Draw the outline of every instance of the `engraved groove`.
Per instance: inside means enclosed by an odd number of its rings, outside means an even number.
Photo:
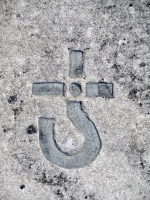
[[[70,169],[73,168],[80,168],[85,166],[89,164],[95,159],[98,154],[101,147],[101,141],[97,130],[94,124],[86,115],[83,111],[82,108],[81,102],[69,101],[67,103],[67,113],[68,117],[77,129],[82,132],[85,138],[85,144],[81,151],[74,155],[68,155],[68,154],[61,151],[58,147],[54,138],[54,119],[50,118],[40,118],[39,121],[39,135],[40,145],[43,153],[46,158],[54,164],[61,167]]]

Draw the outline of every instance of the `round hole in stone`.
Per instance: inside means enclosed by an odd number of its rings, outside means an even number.
[[[78,83],[71,83],[69,87],[69,90],[71,94],[75,97],[79,96],[81,94],[82,90],[82,88],[80,84]]]

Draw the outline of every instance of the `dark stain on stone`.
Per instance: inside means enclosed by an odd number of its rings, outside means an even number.
[[[119,73],[121,69],[121,66],[118,64],[116,63],[111,67],[115,69],[116,73]]]
[[[95,194],[90,194],[89,197],[89,199],[93,200],[97,200],[95,198]]]
[[[149,35],[150,33],[150,24],[147,24],[147,29],[146,31]]]
[[[87,195],[83,198],[85,199],[94,200],[96,200],[95,194],[93,192],[92,194]]]
[[[149,2],[145,5],[148,7],[150,7],[150,2]]]
[[[142,62],[138,65],[141,67],[145,67],[146,65],[146,63]]]
[[[140,154],[142,154],[146,151],[142,148],[139,150],[138,150]]]
[[[20,185],[20,189],[24,189],[25,187],[25,185]]]
[[[65,192],[68,190],[67,187],[64,187]]]
[[[22,140],[19,142],[26,142],[26,140]]]
[[[30,170],[32,166],[31,162],[28,166],[28,167]]]
[[[138,57],[134,54],[133,53],[130,57],[130,59],[134,59]]]
[[[55,191],[55,194],[62,199],[64,196],[61,190],[59,189]]]
[[[31,138],[30,140],[29,138],[29,142],[32,142]]]
[[[45,183],[49,185],[56,186],[60,186],[61,187],[65,185],[65,183],[69,183],[68,182],[70,183],[70,179],[69,178],[68,180],[66,175],[63,174],[65,173],[60,173],[59,175],[55,175],[51,178],[50,179],[47,177],[45,171],[44,173],[43,171],[42,176],[38,181],[42,183]]]
[[[27,133],[30,134],[36,133],[37,131],[36,127],[33,125],[29,125],[27,128]]]
[[[46,48],[44,51],[45,52],[45,56],[49,57],[52,56],[53,52],[52,50]]]
[[[18,118],[17,117],[21,112],[22,110],[23,112],[23,108],[21,107],[16,107],[18,108],[13,108],[14,115],[14,119]]]
[[[73,39],[67,39],[68,42],[76,42],[78,40],[75,38],[71,38]]]
[[[9,97],[8,102],[8,103],[12,104],[16,102],[17,100],[17,95],[13,95]]]
[[[63,186],[64,183],[68,182],[67,177],[68,176],[66,176],[62,173],[61,172],[58,176],[54,176],[54,177],[57,181],[56,184],[60,186]]]
[[[142,167],[143,170],[145,167],[142,157],[140,157],[140,162],[141,160],[140,164]]]
[[[133,73],[130,73],[130,76],[133,82],[136,78],[136,77]]]
[[[5,133],[11,130],[10,128],[5,127],[3,130],[4,134]]]
[[[46,183],[47,181],[45,172],[43,172],[42,175],[42,183]]]
[[[148,91],[150,89],[150,85],[148,85],[147,87]]]
[[[24,68],[23,71],[24,74],[28,72],[28,69],[26,68]]]
[[[146,91],[146,94],[145,94],[143,99],[147,101],[150,100],[150,90]]]
[[[90,49],[89,47],[88,47],[83,50],[86,51]]]
[[[143,81],[142,77],[138,76],[140,75],[135,74],[132,72],[129,73],[129,74],[133,82],[135,80],[142,81]]]
[[[98,51],[101,51],[107,44],[108,40],[109,39],[105,40],[101,43],[101,49]]]
[[[130,99],[136,100],[134,99],[136,99],[137,89],[133,88],[134,89],[130,90],[128,97]]]
[[[48,50],[45,50],[45,52],[49,57],[50,53]]]
[[[104,8],[108,9],[111,9],[116,7],[116,5],[110,5]]]

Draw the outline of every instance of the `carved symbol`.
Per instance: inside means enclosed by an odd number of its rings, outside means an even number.
[[[101,141],[97,130],[93,122],[87,117],[86,113],[83,112],[82,107],[82,102],[71,101],[67,101],[67,115],[70,120],[77,129],[84,135],[85,139],[85,144],[83,148],[77,153],[73,155],[70,155],[66,153],[61,151],[56,142],[54,138],[54,119],[48,118],[43,117],[39,118],[39,137],[41,149],[46,159],[50,161],[54,164],[61,167],[70,169],[73,168],[78,168],[83,167],[91,163],[95,159],[99,152],[101,147]],[[87,97],[100,97],[113,98],[113,83],[108,83],[101,82],[99,83],[86,83],[86,91]],[[34,95],[59,95],[64,96],[64,83],[53,83],[49,82],[47,83],[34,83],[33,86],[32,91]],[[69,76],[72,78],[81,78],[83,75],[83,52],[79,50],[74,50],[70,49],[70,67]],[[81,85],[77,83],[72,83],[69,88],[70,92],[74,97],[79,96],[82,91]]]

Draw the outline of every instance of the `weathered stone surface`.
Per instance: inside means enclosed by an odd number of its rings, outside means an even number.
[[[45,95],[60,96],[58,95],[63,96],[64,94],[64,85],[65,84],[61,83],[53,82],[55,83],[49,82],[45,83],[34,83],[32,89],[32,93],[35,95]]]
[[[98,83],[87,83],[86,86],[86,93],[87,97],[100,97],[111,98],[115,97],[113,95],[113,83],[110,83],[100,82]]]
[[[0,74],[0,197],[3,200],[73,200],[149,200],[150,168],[150,85],[150,21],[150,5],[149,0],[94,0],[60,0],[0,0],[0,7],[0,49],[1,61]],[[66,146],[66,141],[71,141],[74,148],[71,152],[78,152],[85,140],[70,121],[66,113],[66,99],[73,98],[67,90],[65,96],[38,96],[32,95],[32,84],[38,82],[60,82],[65,83],[68,89],[70,83],[79,81],[82,85],[82,95],[78,96],[78,100],[83,102],[83,108],[89,115],[101,136],[102,148],[94,161],[89,165],[83,168],[73,169],[65,169],[54,165],[44,157],[39,144],[39,137],[38,120],[41,116],[55,119],[55,135],[56,141],[64,152],[70,152]],[[99,81],[114,82],[114,98],[107,99],[103,98],[87,98],[86,93],[86,83]],[[68,48],[77,49],[84,51],[84,67],[85,79],[69,78],[69,53]],[[27,128],[32,125],[36,128],[37,134],[27,134]],[[26,187],[21,189],[22,184]]]
[[[70,169],[75,168],[79,168],[84,167],[89,164],[95,159],[99,152],[101,145],[99,134],[95,126],[91,120],[87,117],[83,111],[81,106],[81,102],[76,102],[71,101],[67,102],[67,113],[68,117],[77,129],[84,135],[85,139],[85,143],[83,148],[79,152],[74,155],[68,155],[60,150],[54,138],[54,119],[48,118],[44,118],[44,117],[39,119],[39,136],[40,144],[42,151],[44,155],[49,161],[58,166],[61,167]]]
[[[83,60],[83,51],[79,50],[70,49],[70,57],[69,72],[69,76],[72,78],[82,78],[83,76],[83,69],[84,65]]]

